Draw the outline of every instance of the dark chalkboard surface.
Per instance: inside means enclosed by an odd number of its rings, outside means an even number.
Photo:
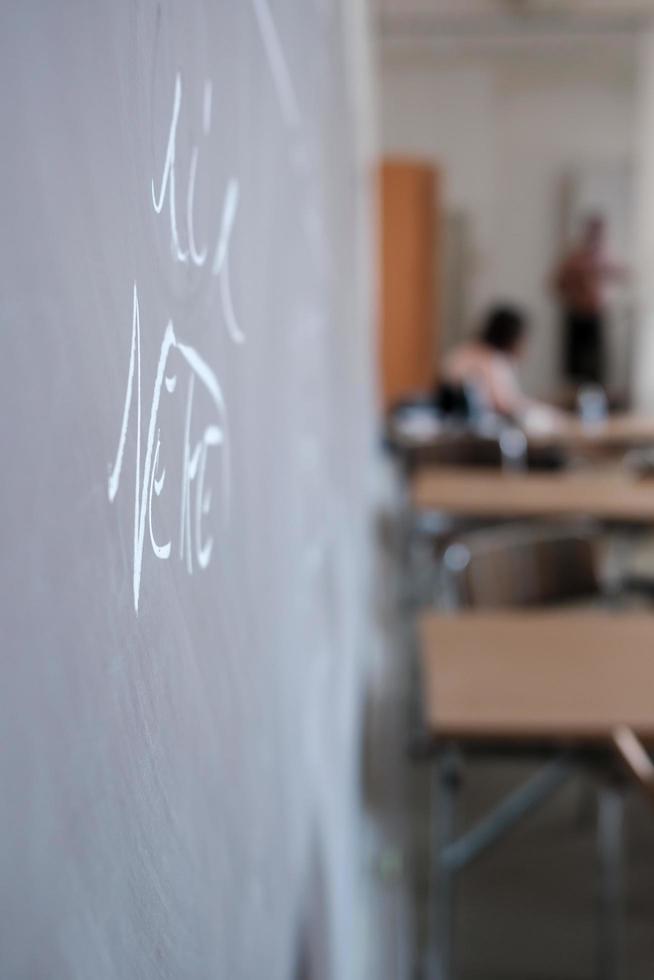
[[[357,663],[366,637],[367,489],[372,411],[369,340],[359,292],[362,204],[349,28],[354,4],[308,0],[239,0],[87,3],[80,0],[9,2],[0,14],[2,412],[0,416],[2,533],[1,566],[2,663],[0,678],[0,976],[9,980],[136,980],[140,978],[286,978],[294,976],[301,948],[312,975],[349,976],[356,961],[353,873]]]

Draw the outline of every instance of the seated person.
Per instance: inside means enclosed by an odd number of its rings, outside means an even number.
[[[524,420],[526,415],[535,412],[550,412],[556,414],[553,410],[530,399],[521,391],[516,375],[516,366],[525,349],[527,326],[526,317],[520,309],[509,306],[496,306],[490,310],[477,338],[463,343],[454,349],[446,356],[441,379],[441,391],[446,393],[458,389],[464,392],[469,392],[481,411],[492,412],[518,420]]]

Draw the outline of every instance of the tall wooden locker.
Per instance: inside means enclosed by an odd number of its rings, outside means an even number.
[[[437,171],[431,163],[407,159],[385,159],[380,167],[381,212],[381,333],[380,342],[382,394],[385,406],[389,406],[402,397],[431,386],[437,366],[437,341],[438,331],[436,303],[439,215],[439,183]]]

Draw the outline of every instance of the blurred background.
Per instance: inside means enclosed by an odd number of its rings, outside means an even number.
[[[646,302],[647,288],[638,280],[638,259],[647,245],[651,50],[644,28],[647,4],[596,0],[527,2],[378,0],[379,134],[383,157],[416,165],[416,188],[422,172],[433,212],[426,303],[432,303],[434,368],[446,350],[467,336],[490,303],[509,298],[527,307],[532,318],[532,337],[521,373],[531,393],[556,398],[564,386],[562,341],[554,298],[548,284],[552,270],[578,236],[583,218],[593,211],[604,215],[608,250],[633,273],[625,282],[615,283],[608,304],[606,384],[624,401],[646,398],[647,381],[638,378],[633,364],[648,322],[635,316],[637,296]]]
[[[382,797],[399,822],[389,833],[388,876],[407,938],[405,975],[468,978],[647,978],[654,967],[654,816],[648,744],[652,744],[654,549],[652,533],[654,417],[654,6],[645,0],[377,0],[372,4],[379,153],[378,220],[381,397],[385,414],[387,555],[395,555],[396,646],[408,655],[389,677],[389,705],[374,712],[380,731],[393,717],[409,752],[376,774]]]
[[[377,0],[373,5],[379,157],[380,376],[390,462],[387,505],[394,513],[397,566],[397,645],[409,652],[404,670],[395,666],[397,726],[405,734],[410,764],[397,763],[395,796],[386,766],[388,813],[394,799],[409,800],[389,854],[405,861],[394,891],[410,937],[407,975],[468,978],[648,978],[654,965],[654,824],[648,744],[652,739],[654,550],[651,527],[654,378],[654,6],[628,0]],[[570,750],[573,768],[562,776],[556,769]]]

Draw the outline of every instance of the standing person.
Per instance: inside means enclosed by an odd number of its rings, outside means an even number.
[[[610,281],[622,278],[624,270],[608,259],[606,252],[606,223],[600,214],[587,217],[579,241],[563,259],[556,270],[553,279],[554,289],[561,307],[564,339],[564,373],[571,381],[605,383],[605,359],[606,288]]]

